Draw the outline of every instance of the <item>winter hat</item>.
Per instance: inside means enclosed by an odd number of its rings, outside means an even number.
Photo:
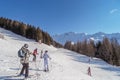
[[[27,48],[28,48],[28,44],[24,44],[24,47]]]
[[[45,50],[45,53],[49,52],[47,51],[49,50]]]

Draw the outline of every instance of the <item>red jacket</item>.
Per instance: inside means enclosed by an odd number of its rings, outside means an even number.
[[[38,54],[37,51],[37,49],[35,49],[33,53],[34,55]]]

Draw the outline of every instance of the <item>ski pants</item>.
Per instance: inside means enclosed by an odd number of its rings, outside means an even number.
[[[44,59],[44,69],[48,71],[49,69],[48,64],[48,60],[46,59]]]
[[[36,56],[37,55],[33,54],[33,61],[36,61]]]
[[[22,63],[23,66],[20,73],[21,76],[24,72],[25,70],[25,77],[28,77],[29,71],[29,63]]]

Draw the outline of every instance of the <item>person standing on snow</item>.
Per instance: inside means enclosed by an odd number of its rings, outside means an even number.
[[[41,50],[40,58],[44,57],[42,56],[43,54],[43,50]]]
[[[38,55],[37,50],[37,48],[36,48],[33,53],[33,57],[34,55],[33,60],[34,61],[36,61],[36,55]]]
[[[22,50],[25,54],[25,56],[20,59],[20,61],[23,66],[19,75],[19,76],[23,75],[23,74],[25,70],[25,78],[27,78],[29,74],[29,58],[31,53],[28,49],[28,44],[23,44],[25,45],[21,48]]]
[[[44,71],[46,71],[44,72],[49,71],[48,61],[48,57],[51,61],[50,55],[49,57],[48,52],[47,49],[43,55],[44,63]]]

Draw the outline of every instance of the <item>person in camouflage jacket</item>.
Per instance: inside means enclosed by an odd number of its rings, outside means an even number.
[[[25,54],[25,56],[20,59],[20,61],[23,66],[19,75],[21,76],[21,74],[22,76],[25,70],[25,78],[27,78],[29,74],[29,58],[31,53],[28,49],[28,44],[23,44],[25,45],[21,48],[22,50]]]

